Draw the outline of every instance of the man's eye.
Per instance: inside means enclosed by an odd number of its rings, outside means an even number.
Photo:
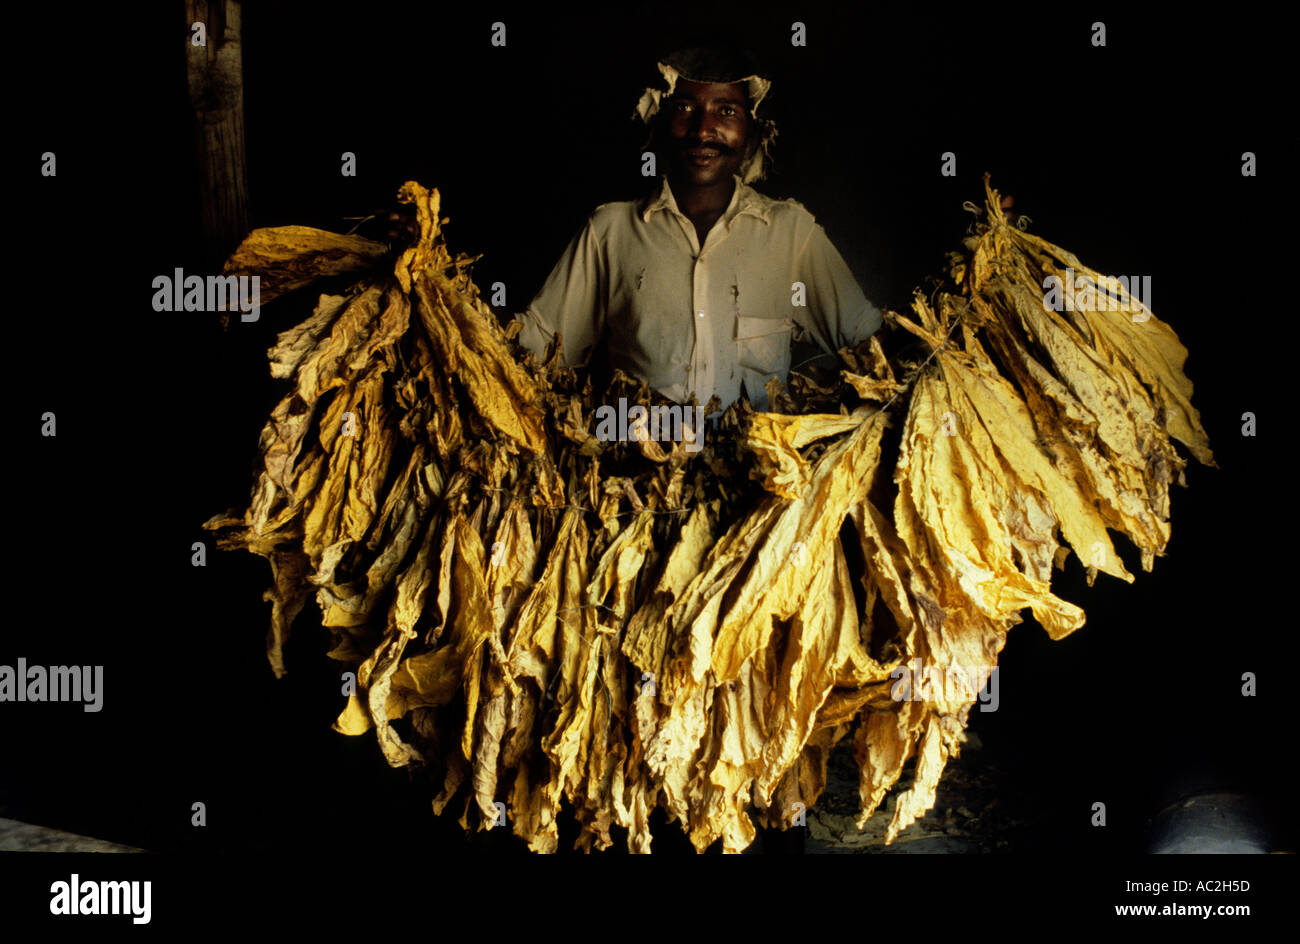
[[[724,117],[733,117],[737,115],[737,110],[732,106],[723,106],[725,107],[721,110]]]

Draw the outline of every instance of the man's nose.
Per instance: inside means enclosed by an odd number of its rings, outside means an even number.
[[[714,132],[715,120],[705,109],[697,109],[692,113],[689,129],[693,137],[713,139],[717,137]]]

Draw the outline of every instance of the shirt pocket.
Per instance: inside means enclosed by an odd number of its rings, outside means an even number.
[[[738,361],[743,367],[765,374],[780,374],[787,368],[794,321],[789,318],[764,318],[737,316]]]

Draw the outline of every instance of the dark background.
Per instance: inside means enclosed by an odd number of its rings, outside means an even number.
[[[1186,366],[1220,469],[1188,468],[1189,489],[1175,489],[1170,550],[1149,575],[1119,540],[1135,585],[1103,577],[1089,589],[1073,559],[1057,591],[1089,612],[1088,626],[1056,644],[1030,619],[1012,631],[1003,657],[1000,710],[972,716],[988,758],[1011,771],[1016,803],[1039,822],[1021,850],[1110,854],[1141,849],[1145,822],[1169,801],[1195,788],[1240,789],[1277,801],[1290,796],[1288,723],[1294,660],[1293,486],[1287,471],[1291,252],[1283,252],[1293,137],[1275,101],[1286,61],[1278,23],[1146,20],[1126,9],[887,13],[834,10],[830,4],[699,6],[628,5],[617,12],[543,13],[528,10],[281,3],[246,9],[244,19],[246,121],[252,224],[350,228],[344,220],[388,205],[406,178],[441,188],[452,249],[485,254],[474,270],[479,285],[505,281],[511,311],[525,306],[572,235],[595,205],[638,195],[642,126],[628,119],[660,53],[722,28],[756,51],[775,83],[762,112],[778,121],[775,174],[758,189],[802,201],[821,221],[875,303],[898,308],[962,237],[985,170],[1042,234],[1102,272],[1152,275],[1154,308],[1192,352]],[[310,602],[287,652],[290,676],[275,681],[264,657],[269,566],[259,557],[210,551],[206,569],[189,565],[203,520],[247,501],[260,427],[286,387],[270,379],[264,350],[310,310],[311,297],[274,302],[257,323],[220,326],[216,315],[153,312],[151,279],[176,267],[202,272],[181,10],[160,8],[151,20],[81,19],[64,6],[32,12],[12,36],[34,67],[9,89],[18,267],[11,275],[8,482],[11,563],[0,663],[105,665],[104,711],[90,715],[73,705],[0,704],[0,814],[151,849],[460,849],[459,828],[429,816],[425,790],[385,765],[372,737],[349,739],[328,730],[344,701]],[[789,47],[791,21],[807,23],[808,48]],[[506,20],[508,47],[489,46],[490,22]],[[38,176],[44,150],[58,153],[58,177]],[[1107,22],[1108,47],[1089,45],[1092,20]],[[58,438],[39,437],[39,416],[56,412]],[[957,178],[939,176],[940,153],[957,153]],[[1107,803],[1109,827],[1088,826],[1094,801]],[[339,176],[341,152],[356,152],[358,177]],[[1258,154],[1259,177],[1240,176],[1244,150]],[[1241,697],[1242,672],[1258,674],[1259,697]],[[207,828],[190,827],[192,802],[207,804]],[[1259,436],[1241,436],[1242,412],[1258,416]]]

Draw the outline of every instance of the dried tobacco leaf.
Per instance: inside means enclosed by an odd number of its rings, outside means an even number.
[[[916,777],[894,806],[887,842],[930,808],[946,760],[960,751],[967,716],[1011,629],[1028,609],[1056,639],[1082,626],[1084,611],[1051,593],[1051,572],[1071,550],[1095,573],[1133,580],[1114,550],[1108,528],[1132,539],[1147,570],[1168,543],[1168,483],[1183,473],[1175,439],[1206,465],[1213,462],[1182,368],[1187,352],[1149,310],[1056,312],[1043,304],[1043,279],[1069,268],[1111,285],[1063,250],[1008,225],[986,178],[987,208],[964,252],[952,254],[952,283],[929,302],[918,294],[913,319],[889,312],[890,340],[919,339],[921,358],[888,357],[879,337],[841,355],[845,368],[834,383],[792,375],[789,389],[768,391],[775,413],[754,413],[743,400],[729,408],[697,453],[680,442],[603,442],[593,431],[595,405],[618,398],[653,406],[647,385],[618,373],[603,392],[552,351],[541,363],[512,344],[518,326],[503,329],[442,237],[439,194],[408,182],[400,196],[416,206],[421,236],[386,272],[372,270],[345,296],[323,295],[310,318],[282,334],[270,354],[272,376],[294,382],[261,434],[262,469],[246,510],[210,519],[221,546],[265,555],[272,565],[270,663],[280,676],[289,625],[314,592],[333,642],[329,656],[356,668],[361,693],[349,699],[334,728],[351,736],[373,730],[390,765],[430,764],[443,778],[434,813],[459,800],[464,827],[491,828],[503,803],[511,829],[535,852],[555,851],[562,805],[574,811],[580,849],[608,848],[618,825],[633,852],[651,851],[650,812],[659,805],[701,851],[720,839],[726,852],[741,852],[755,837],[754,819],[783,828],[821,796],[831,746],[851,734],[860,771],[861,825],[878,809],[913,756]],[[261,275],[277,293],[384,258],[365,241],[291,227],[253,232],[227,268]],[[913,684],[936,672],[966,685]],[[900,442],[885,433],[901,417]]]

